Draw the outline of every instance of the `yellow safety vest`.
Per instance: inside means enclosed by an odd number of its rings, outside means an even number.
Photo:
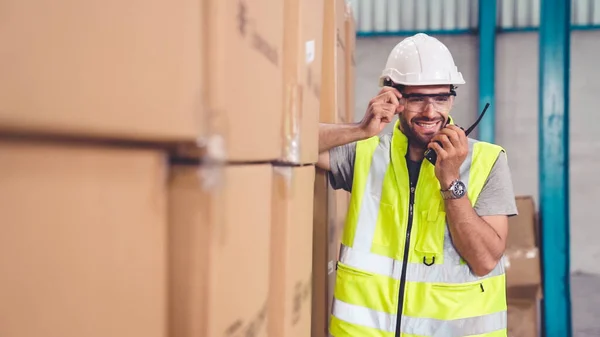
[[[408,141],[396,122],[393,135],[377,136],[357,143],[352,196],[342,239],[329,332],[336,337],[362,337],[487,336],[491,337],[506,336],[507,314],[504,262],[500,262],[491,273],[482,277],[475,276],[453,246],[446,221],[444,202],[441,196],[439,183],[434,172],[434,166],[425,159],[422,163],[416,188],[411,190],[405,156],[408,148]],[[474,205],[499,154],[504,150],[499,146],[469,139],[469,153],[460,170],[461,180],[466,184],[469,201]]]

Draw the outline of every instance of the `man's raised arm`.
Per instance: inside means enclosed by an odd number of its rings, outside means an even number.
[[[398,103],[401,96],[399,91],[390,87],[384,87],[377,96],[370,101],[366,114],[361,121],[357,123],[339,124],[329,124],[321,123],[319,126],[319,158],[316,166],[325,170],[330,170],[329,155],[329,150],[335,147],[369,138],[379,134],[388,123],[392,122],[393,116],[401,111],[403,107]]]

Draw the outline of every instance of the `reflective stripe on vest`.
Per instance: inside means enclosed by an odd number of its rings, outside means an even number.
[[[484,334],[490,331],[495,331],[504,329],[507,324],[507,311],[501,311],[488,315],[478,316],[455,320],[451,322],[441,320],[426,318],[418,318],[406,316],[402,316],[401,326],[404,334],[409,334],[421,336],[433,336],[437,333],[441,336],[453,337],[479,335]],[[333,315],[339,318],[347,318],[351,317],[357,324],[371,328],[393,333],[395,332],[397,315],[377,311],[363,307],[350,304],[338,300],[334,302],[333,311]]]
[[[404,157],[407,145],[406,137],[398,130],[397,122],[392,136],[375,137],[357,144],[352,198],[342,240],[332,315],[331,332],[334,337],[353,336],[348,331],[355,329],[362,336],[394,336],[397,321],[398,293],[402,271],[409,191],[408,173]],[[407,264],[401,332],[405,336],[453,336],[486,335],[504,336],[506,327],[506,304],[503,260],[489,275],[481,277],[474,275],[453,246],[445,219],[443,204],[433,166],[426,161],[422,166],[416,191],[413,223]],[[501,149],[495,145],[469,140],[469,153],[460,170],[461,180],[465,183],[470,201],[473,206]]]

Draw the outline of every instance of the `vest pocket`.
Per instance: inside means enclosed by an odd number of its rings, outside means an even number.
[[[407,305],[404,313],[408,316],[430,318],[441,320],[454,320],[497,313],[506,310],[506,293],[505,278],[502,276],[487,278],[471,282],[458,283],[426,282],[406,282]]]
[[[334,294],[335,299],[350,304],[382,312],[393,313],[397,308],[397,300],[399,285],[399,281],[389,277],[361,270],[340,262],[338,265]]]
[[[470,301],[474,300],[473,296],[482,296],[485,292],[485,288],[483,282],[473,282],[475,283],[445,284],[432,284],[431,287],[432,296],[435,300],[443,303],[460,305],[461,303],[466,305]]]
[[[375,275],[372,273],[361,270],[355,268],[347,265],[341,262],[338,262],[337,265],[338,273],[342,273],[347,275],[350,276],[365,276],[369,277]]]
[[[426,265],[441,264],[443,260],[444,235],[446,223],[445,218],[445,212],[441,211],[422,211],[418,220],[418,227],[417,240],[415,246],[415,250],[418,256],[419,261]]]

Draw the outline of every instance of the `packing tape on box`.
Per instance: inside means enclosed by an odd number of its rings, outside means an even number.
[[[354,16],[354,12],[351,3],[346,3],[345,19],[346,39],[351,46],[348,46],[348,48],[353,48],[349,51],[349,55],[351,60],[351,67],[356,65],[354,54],[356,47],[356,21]]]
[[[352,6],[352,4],[348,2],[346,2],[345,11],[345,19],[346,21],[353,20],[353,15],[354,17]]]
[[[533,259],[538,258],[539,253],[539,249],[536,247],[532,248],[520,249],[511,249],[505,253],[504,264],[506,269],[510,268],[511,264],[511,259]]]
[[[327,266],[327,274],[329,275],[335,272],[336,268],[336,261],[332,260],[329,260]]]
[[[226,115],[212,109],[203,108],[203,114],[205,118],[202,124],[201,136],[197,137],[195,142],[190,142],[178,143],[174,148],[174,157],[179,159],[194,160],[198,160],[204,163],[210,164],[221,163],[225,163],[227,159],[227,146],[226,142],[227,136],[227,130]]]
[[[292,181],[293,177],[293,171],[294,167],[290,166],[273,166],[273,172],[276,177],[283,177],[284,183],[277,191],[277,196],[286,199],[293,193],[292,188],[293,190],[293,185]]]
[[[206,148],[207,160],[213,163],[224,163],[227,159],[227,155],[226,151],[227,147],[226,141],[228,134],[227,126],[229,125],[227,118],[228,115],[216,109],[211,109],[206,112],[207,124],[206,136],[204,145]]]
[[[286,85],[284,101],[285,102],[283,133],[284,147],[283,162],[294,163],[300,162],[301,147],[301,128],[303,93],[302,86],[296,83],[288,83]]]

